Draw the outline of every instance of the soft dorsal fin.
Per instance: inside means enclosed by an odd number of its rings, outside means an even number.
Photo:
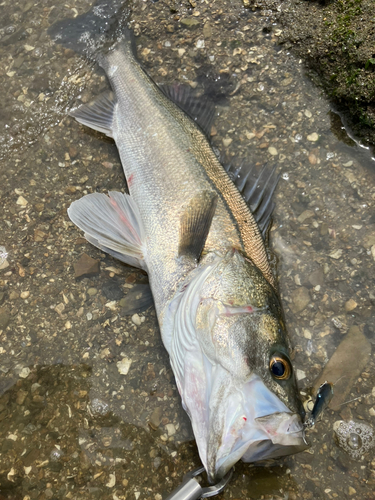
[[[160,84],[159,87],[165,95],[181,108],[194,122],[196,122],[209,139],[211,130],[211,129],[215,113],[215,104],[206,96],[196,97],[191,89],[185,85],[175,83],[177,84],[169,85]]]
[[[107,90],[101,94],[88,104],[84,104],[75,110],[71,111],[69,115],[75,118],[80,123],[105,134],[109,137],[113,137],[112,128],[113,121],[116,103],[117,102],[113,91]]]
[[[254,171],[254,166],[242,163],[238,168],[230,164],[224,166],[230,177],[241,193],[248,205],[256,221],[264,239],[265,240],[270,226],[272,213],[275,205],[272,199],[273,194],[277,186],[280,177],[276,172],[276,167],[270,168],[266,163],[258,175]]]
[[[129,195],[118,192],[109,192],[109,197],[101,193],[92,193],[72,203],[68,210],[68,214],[73,223],[85,232],[85,237],[90,243],[129,265],[147,270],[144,259],[145,251],[144,241],[145,239],[143,226],[137,206]]]
[[[201,255],[209,232],[213,217],[215,213],[217,202],[217,195],[209,191],[202,191],[192,198],[184,213],[182,214],[180,222],[180,233],[179,256],[185,256],[197,262]]]

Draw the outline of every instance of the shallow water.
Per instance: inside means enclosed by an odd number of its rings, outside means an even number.
[[[72,2],[54,8],[54,2],[27,3],[3,1],[0,25],[1,183],[0,245],[9,253],[0,270],[0,498],[17,499],[99,498],[104,499],[162,498],[180,483],[184,473],[200,465],[188,418],[182,409],[166,353],[161,342],[153,308],[132,319],[123,313],[124,298],[136,283],[148,283],[144,273],[121,264],[87,244],[65,214],[71,202],[89,192],[124,188],[123,173],[113,142],[76,124],[65,112],[78,98],[85,103],[107,87],[105,76],[70,51],[55,45],[45,32],[54,21],[86,12],[91,2]],[[215,122],[213,144],[229,158],[246,158],[248,162],[278,164],[282,177],[275,198],[274,224],[270,236],[271,247],[277,256],[281,295],[294,351],[294,363],[305,398],[327,375],[335,385],[335,399],[308,437],[312,446],[308,451],[261,467],[238,463],[233,479],[220,498],[315,498],[337,498],[374,499],[375,465],[373,449],[360,460],[353,460],[334,440],[333,423],[338,420],[362,420],[375,427],[374,305],[375,293],[375,190],[373,161],[364,149],[344,137],[337,138],[337,119],[333,122],[328,103],[304,75],[303,64],[278,45],[279,27],[268,22],[267,12],[256,13],[243,9],[241,2],[187,3],[161,2],[134,2],[131,20],[136,33],[139,58],[156,82],[196,82],[217,99],[219,114]],[[74,265],[84,252],[100,262],[100,272],[90,277],[75,279]],[[125,358],[132,361],[127,375],[120,374],[117,363]],[[185,17],[198,21],[193,30],[184,29],[179,21]]]

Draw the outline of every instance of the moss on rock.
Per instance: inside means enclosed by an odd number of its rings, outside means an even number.
[[[355,132],[375,144],[375,21],[373,0],[336,0],[332,1],[296,0],[287,0],[283,2],[276,0],[253,0],[251,6],[272,9],[275,17],[283,28],[282,42],[291,44],[299,57],[303,58],[314,73],[314,80],[321,85],[342,111],[346,112],[346,116]]]

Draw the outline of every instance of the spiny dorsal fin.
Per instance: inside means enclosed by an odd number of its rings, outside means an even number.
[[[215,112],[215,104],[205,95],[199,97],[195,96],[190,88],[181,84],[168,85],[160,84],[159,87],[165,95],[181,108],[194,122],[196,122],[209,139]]]
[[[181,218],[180,225],[180,233],[179,256],[185,256],[190,258],[197,262],[201,255],[208,235],[217,204],[217,195],[209,191],[203,191],[192,198]]]
[[[101,94],[88,104],[81,105],[79,108],[70,112],[69,115],[75,118],[80,123],[105,134],[109,137],[113,137],[112,131],[112,127],[115,108],[117,102],[113,92],[108,90]]]
[[[270,168],[266,163],[258,175],[254,171],[254,165],[247,165],[243,163],[237,168],[232,164],[224,165],[225,169],[234,183],[237,187],[247,203],[256,221],[265,241],[270,226],[272,213],[275,205],[272,199],[273,194],[277,186],[280,176],[276,172],[276,167]]]

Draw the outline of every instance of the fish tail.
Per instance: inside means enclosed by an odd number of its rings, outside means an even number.
[[[76,52],[100,63],[103,54],[115,43],[120,39],[124,39],[133,45],[134,39],[131,31],[126,27],[130,14],[130,9],[127,2],[120,0],[113,0],[107,3],[103,0],[99,0],[89,11],[74,18],[58,20],[48,29],[48,33],[55,42]]]

